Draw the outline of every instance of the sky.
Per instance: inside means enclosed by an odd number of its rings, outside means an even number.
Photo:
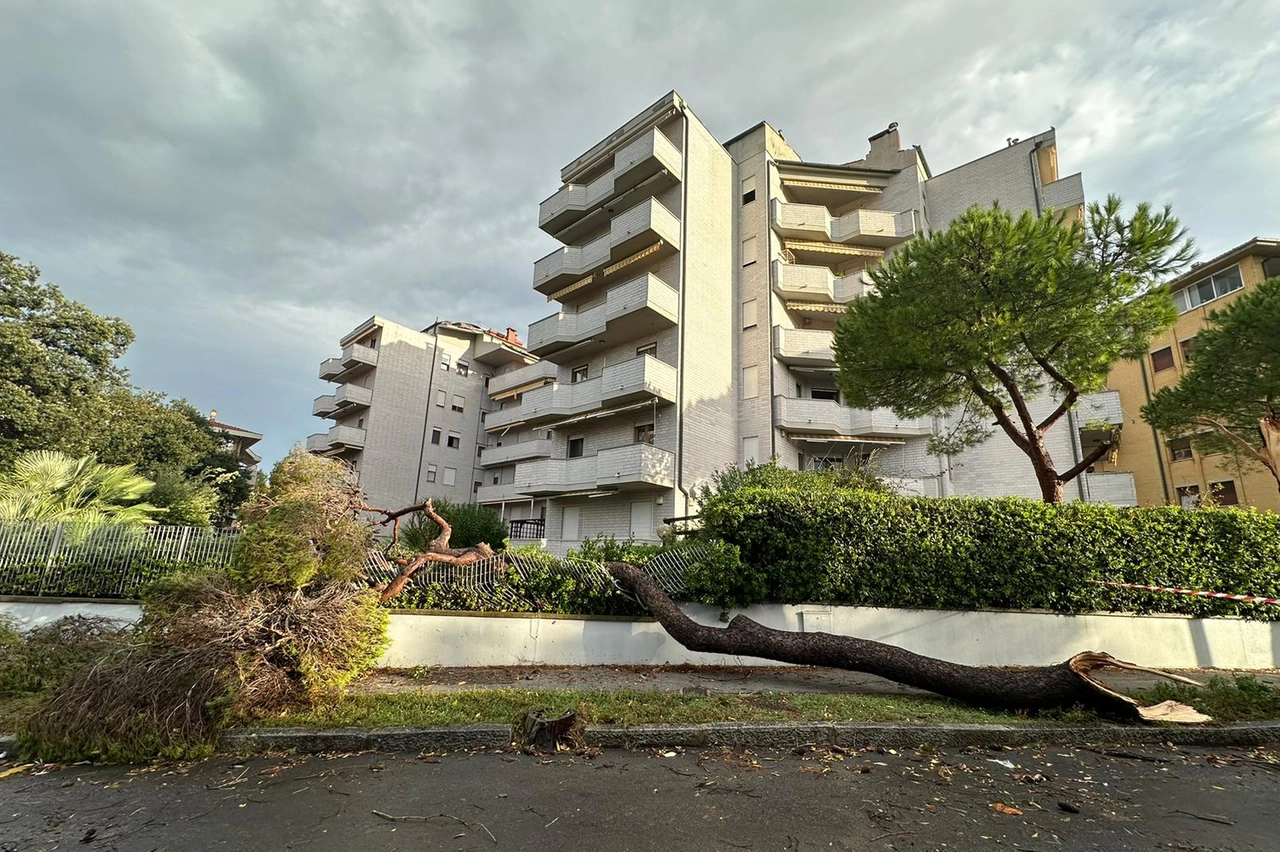
[[[532,289],[532,263],[558,245],[537,229],[537,204],[559,188],[559,169],[672,88],[722,141],[766,119],[809,161],[844,162],[865,155],[867,138],[897,121],[905,143],[921,145],[935,174],[1004,146],[1005,140],[1056,127],[1061,174],[1083,171],[1087,196],[1172,204],[1207,258],[1254,236],[1280,234],[1280,2],[968,2],[828,0],[612,0],[608,2],[361,0],[0,0],[0,249],[36,264],[71,297],[129,322],[139,337],[124,360],[136,384],[218,411],[220,420],[266,434],[259,448],[269,464],[326,423],[310,416],[312,398],[329,390],[317,377],[319,362],[338,353],[338,339],[373,313],[417,328],[443,317],[520,330],[553,311]]]

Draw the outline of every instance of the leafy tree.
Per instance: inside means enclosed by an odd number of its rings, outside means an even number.
[[[155,523],[155,518],[162,510],[152,504],[139,502],[152,491],[154,483],[136,474],[133,465],[115,466],[99,464],[92,456],[75,458],[56,452],[42,450],[25,453],[17,459],[11,472],[0,476],[0,521],[41,521],[135,525]]]
[[[1232,301],[1226,308],[1209,313],[1209,325],[1196,335],[1189,369],[1177,385],[1159,390],[1142,410],[1144,419],[1171,437],[1191,436],[1193,445],[1204,452],[1235,451],[1238,456],[1261,463],[1280,484],[1280,278],[1272,278]]]
[[[874,272],[878,293],[853,304],[838,325],[834,338],[839,382],[849,405],[860,408],[888,407],[903,417],[922,417],[941,411],[958,412],[953,431],[932,441],[933,452],[952,453],[988,439],[990,418],[1031,461],[1045,502],[1061,502],[1064,486],[1104,455],[1111,447],[1106,441],[1069,469],[1059,472],[1045,444],[1045,435],[1076,403],[1080,395],[1100,389],[1113,362],[1145,353],[1151,335],[1172,323],[1176,313],[1169,295],[1151,285],[1187,266],[1194,247],[1168,206],[1160,212],[1143,203],[1125,220],[1118,197],[1111,196],[1102,204],[1090,205],[1085,225],[1064,223],[1057,213],[1011,215],[1007,210],[971,208],[943,231],[909,242]],[[1059,404],[1037,423],[1028,404],[1046,391]]]
[[[68,435],[81,435],[91,422],[86,416],[88,405],[105,389],[127,386],[127,373],[115,363],[135,337],[128,324],[118,318],[100,316],[81,303],[67,299],[56,285],[40,281],[38,268],[31,264],[22,264],[18,258],[0,251],[0,351],[5,354],[0,360],[0,468],[7,468],[20,453],[32,449],[52,449]]]

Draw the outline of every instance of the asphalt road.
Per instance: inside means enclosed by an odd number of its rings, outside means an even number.
[[[36,774],[34,768],[0,779],[0,850],[436,850],[896,850],[1264,850],[1280,850],[1280,752],[1270,750],[1113,747],[1110,753],[1049,746],[1043,749],[833,752],[818,748],[773,752],[720,749],[536,757],[507,753],[422,756],[369,754],[321,757],[220,758],[189,766],[153,768],[64,767]]]

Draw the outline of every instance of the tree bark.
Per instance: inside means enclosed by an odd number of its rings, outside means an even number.
[[[1102,652],[1083,652],[1055,666],[1018,668],[966,666],[920,655],[895,646],[863,639],[820,632],[800,633],[768,628],[742,615],[735,616],[726,628],[709,627],[690,620],[648,575],[631,564],[612,562],[605,567],[621,586],[635,594],[673,638],[692,651],[756,657],[794,664],[836,668],[872,674],[972,705],[1007,710],[1049,710],[1082,706],[1109,716],[1130,719],[1145,718],[1137,702],[1100,684],[1089,675],[1093,670],[1110,666],[1144,671],[1195,685],[1190,679],[1120,661]]]
[[[485,541],[469,548],[451,548],[450,543],[452,532],[451,525],[433,509],[433,501],[429,499],[422,503],[392,511],[361,505],[362,510],[379,513],[385,517],[378,525],[393,524],[392,542],[387,547],[388,552],[398,543],[399,523],[402,517],[412,512],[421,511],[439,526],[441,533],[429,543],[427,550],[408,557],[388,556],[388,560],[400,567],[400,571],[390,582],[373,586],[380,594],[380,602],[385,603],[400,594],[407,586],[420,569],[429,564],[443,564],[457,567],[471,564],[497,555]]]

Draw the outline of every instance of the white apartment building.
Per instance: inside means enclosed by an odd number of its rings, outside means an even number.
[[[695,489],[719,467],[773,456],[792,469],[873,461],[874,469],[910,493],[1040,496],[1029,461],[1000,433],[977,449],[947,459],[926,453],[928,438],[947,425],[945,418],[905,420],[886,410],[862,411],[843,407],[836,385],[831,333],[846,304],[874,286],[869,270],[906,240],[944,226],[970,206],[998,203],[1011,211],[1055,209],[1081,216],[1085,198],[1080,174],[1059,176],[1054,131],[1017,141],[980,159],[935,175],[918,147],[902,148],[896,124],[872,137],[867,155],[844,165],[807,162],[766,122],[721,144],[673,91],[561,169],[561,187],[539,206],[539,226],[565,245],[534,263],[533,288],[558,304],[557,312],[530,325],[527,349],[544,360],[526,365],[508,362],[488,386],[497,409],[487,419],[480,500],[511,518],[538,518],[551,548],[561,550],[600,532],[653,541],[663,518],[693,514]],[[1102,393],[1080,406],[1090,413],[1063,420],[1047,438],[1059,465],[1100,437],[1076,426],[1120,423],[1118,399]],[[1132,478],[1127,474],[1091,474],[1075,484],[1079,498],[1132,503]]]
[[[420,331],[374,315],[340,339],[341,355],[322,361],[318,377],[336,385],[335,390],[314,399],[312,414],[334,422],[328,430],[307,437],[306,448],[311,452],[344,459],[354,465],[370,505],[393,509],[434,497],[473,503],[482,481],[480,459],[486,415],[491,406],[486,390],[489,378],[504,369],[534,362],[512,327],[504,333],[467,323],[439,321]]]

